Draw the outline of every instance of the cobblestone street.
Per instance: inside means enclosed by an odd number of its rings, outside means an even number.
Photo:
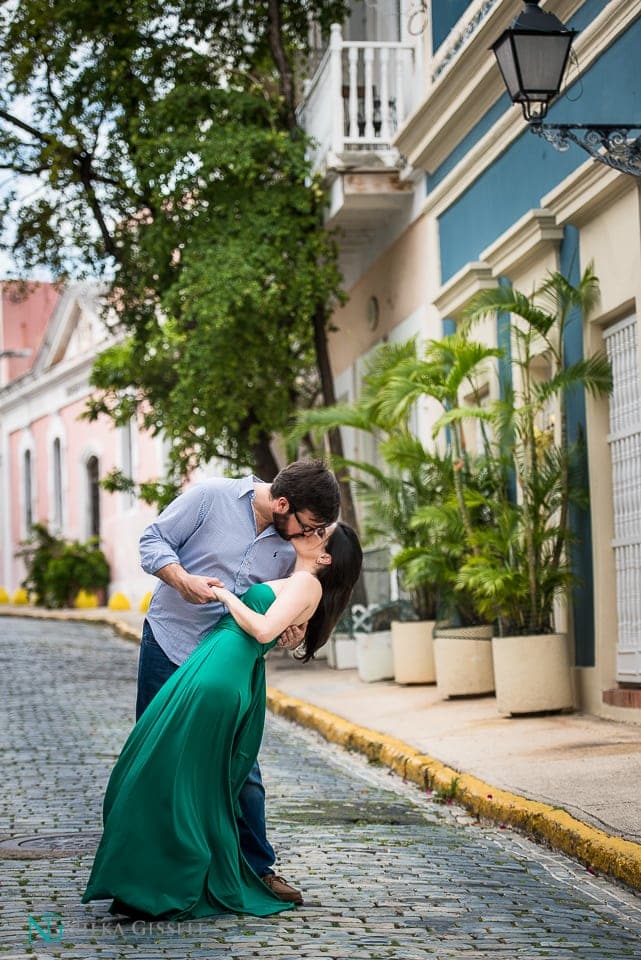
[[[107,904],[79,904],[99,832],[104,783],[132,722],[137,649],[105,628],[79,624],[0,619],[2,793],[0,799],[0,957],[83,958],[231,958],[376,960],[391,957],[406,960],[487,960],[502,957],[521,960],[622,960],[641,956],[641,898],[510,831],[479,824],[441,798],[428,796],[384,770],[320,741],[315,735],[270,717],[261,759],[268,800],[271,839],[279,854],[282,873],[305,892],[305,906],[269,919],[227,916],[190,924],[130,924],[105,915]]]

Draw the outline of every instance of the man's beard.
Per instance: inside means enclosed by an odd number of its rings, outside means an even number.
[[[292,535],[287,532],[288,518],[289,514],[283,514],[272,512],[272,523],[278,535],[282,538],[288,541],[292,539]]]

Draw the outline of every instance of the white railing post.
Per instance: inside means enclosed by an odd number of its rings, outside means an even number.
[[[367,46],[364,51],[364,61],[365,71],[364,82],[365,86],[364,97],[365,129],[364,133],[366,139],[374,139],[373,110],[373,69],[374,51],[373,47]]]
[[[349,136],[351,138],[358,137],[359,133],[358,128],[358,48],[351,46],[348,53],[349,67]]]
[[[396,124],[397,128],[401,126],[405,118],[404,93],[403,59],[405,55],[405,51],[401,49],[395,49],[395,90],[396,112]]]
[[[333,123],[332,150],[336,153],[343,152],[344,130],[344,113],[342,87],[342,49],[343,45],[341,24],[333,23],[330,29],[330,92],[333,114]]]
[[[380,79],[381,123],[380,136],[382,140],[387,141],[391,140],[392,126],[390,120],[389,71],[389,48],[385,47],[380,49]]]

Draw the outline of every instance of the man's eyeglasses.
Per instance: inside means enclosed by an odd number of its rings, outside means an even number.
[[[301,529],[302,534],[305,536],[314,535],[320,539],[324,537],[327,528],[326,525],[312,526],[301,521],[296,510],[292,508],[290,512],[294,515],[296,521]]]

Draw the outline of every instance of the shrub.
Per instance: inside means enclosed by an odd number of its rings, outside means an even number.
[[[99,549],[97,539],[92,539],[84,543],[55,538],[42,523],[33,526],[33,537],[25,544],[19,554],[25,559],[28,574],[22,584],[29,592],[37,595],[39,604],[51,608],[71,607],[79,591],[98,591],[106,589],[110,581],[110,569],[104,553]]]

